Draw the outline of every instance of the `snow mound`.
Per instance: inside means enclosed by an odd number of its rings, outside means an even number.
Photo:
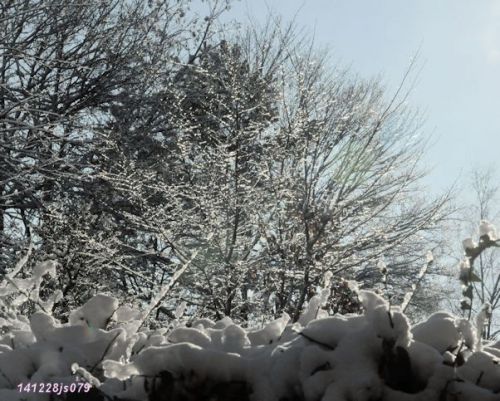
[[[42,311],[35,312],[29,320],[15,316],[18,328],[0,337],[0,400],[50,400],[49,394],[19,393],[18,384],[50,382],[72,383],[78,380],[93,384],[93,400],[159,401],[181,399],[206,400],[276,401],[285,400],[308,401],[451,401],[500,400],[500,370],[497,344],[480,347],[476,327],[469,322],[444,312],[437,313],[412,328],[404,314],[396,307],[391,308],[383,298],[371,291],[360,291],[359,297],[363,307],[363,314],[325,316],[322,293],[312,300],[298,321],[292,324],[286,314],[260,328],[244,329],[227,317],[215,322],[205,318],[195,321],[188,327],[178,323],[172,330],[162,329],[155,330],[139,329],[141,313],[130,307],[119,307],[116,299],[105,295],[97,295],[72,313],[66,325]]]

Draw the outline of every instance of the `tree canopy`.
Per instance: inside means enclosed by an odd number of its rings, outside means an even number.
[[[191,315],[218,318],[228,316],[244,322],[289,313],[296,321],[308,302],[325,283],[331,283],[330,311],[355,311],[359,307],[345,280],[353,279],[370,288],[382,279],[376,264],[382,258],[390,269],[389,282],[396,299],[401,299],[432,247],[432,232],[446,215],[446,196],[432,200],[419,195],[419,160],[425,140],[417,114],[406,106],[405,80],[394,95],[387,94],[379,82],[359,79],[348,71],[333,68],[329,59],[293,28],[272,18],[263,27],[252,26],[237,32],[217,21],[227,4],[213,1],[204,19],[189,10],[189,1],[147,3],[112,0],[94,2],[27,0],[0,4],[0,221],[1,265],[6,272],[31,244],[37,260],[55,259],[61,272],[56,280],[46,282],[47,291],[60,287],[63,295],[51,306],[61,316],[100,290],[141,303],[152,301],[168,287],[168,295],[158,300],[152,320],[171,315],[179,302],[185,302]],[[33,268],[29,262],[18,275]]]

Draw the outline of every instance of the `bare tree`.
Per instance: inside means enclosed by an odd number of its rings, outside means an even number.
[[[145,140],[152,149],[154,133],[149,128],[159,119],[164,117],[164,110],[151,100],[160,97],[162,89],[183,68],[194,59],[189,49],[199,47],[209,36],[213,15],[206,22],[186,12],[189,1],[155,2],[111,0],[85,2],[65,1],[24,0],[3,2],[0,6],[0,191],[0,239],[2,267],[11,266],[17,252],[32,241],[41,258],[57,258],[65,274],[59,275],[65,296],[83,296],[131,274],[135,265],[125,260],[144,256],[117,243],[117,235],[127,236],[127,214],[140,213],[141,191],[136,191],[129,173],[139,176],[137,166],[137,149],[146,152]],[[214,13],[220,12],[226,4],[222,2],[214,2]],[[116,116],[127,115],[131,118],[118,120]],[[102,286],[88,286],[93,282],[101,282]],[[139,117],[139,113],[148,107],[148,112]],[[142,178],[149,176],[146,168]],[[111,214],[114,219],[105,218]]]
[[[25,0],[3,2],[0,6],[0,111],[0,230],[3,249],[8,250],[20,236],[26,241],[32,240],[32,228],[40,219],[40,214],[57,193],[76,191],[92,168],[91,150],[99,145],[99,139],[92,129],[92,121],[117,101],[120,93],[137,84],[138,71],[145,66],[142,60],[143,44],[159,33],[149,31],[142,24],[158,19],[166,6],[148,7],[141,2],[95,1],[91,3]]]
[[[63,273],[58,275],[63,297],[53,306],[61,313],[97,291],[111,291],[153,305],[147,318],[170,312],[180,300],[188,302],[190,314],[251,320],[289,312],[295,320],[328,275],[333,276],[331,310],[356,308],[342,279],[355,279],[371,287],[377,279],[373,268],[382,256],[390,263],[395,289],[410,286],[431,243],[429,236],[445,215],[446,196],[431,201],[418,196],[419,158],[423,150],[418,116],[404,106],[407,95],[403,87],[388,100],[378,82],[355,79],[348,71],[330,70],[326,56],[315,52],[314,45],[296,32],[293,25],[283,25],[271,18],[263,28],[252,27],[237,34],[215,23],[227,3],[214,1],[206,19],[186,17],[186,2],[148,4],[116,0],[89,4],[27,0],[3,5],[0,23],[5,25],[1,56],[3,61],[1,140],[1,193],[3,246],[14,251],[33,241],[40,258],[56,258]],[[156,300],[166,287],[169,297]]]
[[[395,275],[400,275],[399,283],[411,288],[411,276],[416,276],[422,261],[432,244],[426,236],[445,216],[446,196],[430,202],[418,197],[418,160],[422,150],[416,116],[404,107],[405,95],[401,90],[388,102],[377,82],[364,82],[351,78],[349,73],[328,70],[326,58],[316,55],[313,45],[296,36],[293,30],[270,22],[266,29],[250,31],[236,46],[222,40],[215,56],[219,63],[198,65],[198,74],[206,74],[203,90],[195,89],[204,100],[203,107],[196,107],[196,119],[203,119],[203,145],[190,143],[184,146],[192,154],[190,188],[199,203],[200,217],[184,224],[192,230],[185,238],[187,245],[196,247],[196,238],[205,238],[209,232],[216,232],[209,244],[205,244],[205,259],[199,259],[185,278],[182,298],[207,313],[243,318],[289,312],[296,318],[307,302],[322,284],[324,275],[330,271],[336,278],[356,278],[368,285],[374,284],[371,268],[381,256],[391,258]],[[251,115],[258,109],[267,110],[267,114]],[[266,106],[266,99],[273,99],[274,107]],[[257,82],[264,82],[259,90]]]

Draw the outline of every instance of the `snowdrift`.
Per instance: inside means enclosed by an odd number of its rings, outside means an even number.
[[[371,291],[360,291],[359,296],[365,312],[361,315],[326,316],[320,306],[321,296],[314,297],[298,323],[290,324],[287,314],[258,330],[243,329],[228,318],[215,322],[205,319],[190,322],[190,328],[178,321],[174,329],[140,330],[140,313],[128,307],[119,307],[117,299],[99,294],[72,313],[68,323],[62,324],[47,313],[37,312],[28,319],[18,315],[15,322],[2,321],[2,325],[11,327],[0,339],[0,401],[37,400],[127,400],[178,401],[182,400],[301,401],[500,401],[500,344],[481,344],[475,327],[468,321],[443,312],[433,315],[426,321],[411,328],[406,317],[395,307],[390,308],[384,299]],[[70,384],[76,381],[88,383],[93,387],[88,393],[51,394],[19,391],[26,383],[48,383]]]

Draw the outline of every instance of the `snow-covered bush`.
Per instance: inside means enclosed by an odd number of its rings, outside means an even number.
[[[330,281],[325,278],[325,288],[312,298],[295,323],[286,313],[260,328],[242,328],[228,317],[215,321],[208,319],[182,320],[187,303],[179,304],[168,327],[150,330],[147,323],[148,316],[168,292],[169,286],[156,296],[149,307],[142,311],[120,304],[116,298],[100,293],[70,313],[65,324],[52,316],[53,305],[62,295],[57,291],[44,297],[40,296],[43,281],[56,278],[57,264],[49,261],[36,265],[31,277],[16,278],[30,252],[0,283],[1,330],[0,335],[0,401],[106,400],[121,401],[370,401],[500,401],[500,343],[485,343],[480,337],[487,315],[485,308],[474,321],[443,312],[434,313],[426,320],[412,327],[400,306],[392,307],[377,293],[352,287],[357,296],[361,313],[329,314]],[[49,383],[60,389],[78,382],[87,384],[88,393],[44,393],[25,390]],[[483,238],[477,246],[466,248],[468,275],[460,274],[470,280],[474,258],[489,244]]]
[[[16,277],[23,268],[31,252],[31,247],[27,254],[19,261],[11,272],[2,276],[2,280],[0,283],[0,333],[9,333],[11,334],[17,330],[22,330],[28,328],[28,321],[26,315],[30,315],[36,310],[41,310],[47,312],[52,310],[55,303],[63,296],[60,290],[52,291],[45,297],[41,296],[42,288],[42,284],[46,278],[51,279],[56,279],[56,263],[52,261],[46,261],[35,266],[30,277],[22,278]]]
[[[297,323],[292,324],[287,314],[259,329],[243,329],[227,318],[217,321],[202,319],[182,324],[178,321],[173,329],[141,330],[141,314],[130,307],[119,306],[115,298],[104,295],[97,295],[80,308],[72,312],[68,323],[63,324],[45,312],[38,311],[16,328],[0,336],[0,401],[75,399],[73,394],[54,396],[48,394],[19,392],[18,384],[49,382],[67,384],[78,380],[90,383],[93,389],[84,399],[100,400],[173,401],[179,400],[320,401],[385,401],[500,400],[500,367],[497,360],[500,356],[500,344],[483,345],[474,326],[469,321],[444,313],[437,313],[412,328],[404,314],[396,307],[390,308],[386,301],[374,292],[360,290],[359,297],[364,313],[328,316],[322,308],[322,293],[313,298]]]

